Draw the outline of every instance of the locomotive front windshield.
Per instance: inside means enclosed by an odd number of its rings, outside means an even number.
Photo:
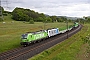
[[[27,39],[27,35],[29,34],[23,34],[22,37],[22,39]]]

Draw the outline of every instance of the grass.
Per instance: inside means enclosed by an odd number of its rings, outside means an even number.
[[[81,49],[82,45],[84,45],[85,44],[86,37],[90,33],[90,28],[89,27],[90,27],[90,25],[89,24],[85,24],[81,31],[69,38],[70,38],[56,45],[54,47],[52,47],[42,52],[41,53],[27,60],[79,60],[79,58],[81,58],[81,60],[83,60],[83,58],[81,57],[78,58],[77,56],[78,56],[78,53],[80,55],[79,52],[81,52],[83,50]],[[86,47],[82,47],[86,49]],[[84,53],[83,53],[84,56]],[[88,27],[88,28],[87,27]],[[86,50],[85,50],[86,51]],[[84,51],[83,51],[84,52]]]
[[[0,53],[10,50],[14,48],[20,47],[21,46],[20,43],[20,39],[22,34],[28,32],[32,32],[36,31],[50,28],[55,28],[53,27],[58,28],[56,27],[61,28],[66,27],[66,23],[49,23],[43,24],[45,23],[39,22],[35,22],[35,24],[29,24],[29,22],[25,22],[15,21],[10,18],[11,17],[9,14],[8,16],[4,16],[4,22],[5,22],[7,23],[0,22]],[[70,25],[72,24],[71,22]],[[45,28],[44,27],[45,24]]]

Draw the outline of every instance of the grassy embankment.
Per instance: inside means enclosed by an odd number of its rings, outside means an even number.
[[[10,14],[9,16],[5,16],[4,18],[4,22],[5,22],[7,23],[0,22],[0,53],[4,52],[11,49],[16,48],[20,46],[21,46],[20,43],[20,39],[22,34],[27,32],[31,32],[35,31],[42,30],[44,29],[44,23],[39,22],[35,22],[35,24],[30,24],[27,22],[23,23],[25,22],[16,21],[12,20]],[[45,29],[49,28],[57,27],[61,28],[66,27],[66,23],[46,23]]]
[[[77,33],[68,39],[56,45],[55,46],[48,49],[33,57],[28,60],[89,60],[90,58],[89,59],[90,55],[89,57],[90,53],[90,48],[86,48],[89,47],[88,43],[86,43],[87,41],[86,35],[87,37],[89,35],[90,38],[90,25],[89,24],[85,24],[81,31]]]

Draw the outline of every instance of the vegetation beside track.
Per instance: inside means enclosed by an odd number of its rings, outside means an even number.
[[[89,53],[90,49],[89,45],[90,43],[88,44],[89,41],[86,37],[88,36],[90,32],[90,27],[89,29],[90,25],[89,24],[85,24],[81,31],[77,33],[68,39],[64,41],[59,44],[55,45],[56,46],[49,48],[51,49],[48,49],[37,55],[29,59],[30,60],[78,60],[89,59],[89,55],[90,51]],[[86,46],[87,47],[84,46],[85,44]],[[82,54],[84,56],[81,56]],[[83,47],[83,51],[82,49]],[[80,56],[78,56],[79,54]],[[86,54],[86,58],[85,56]]]

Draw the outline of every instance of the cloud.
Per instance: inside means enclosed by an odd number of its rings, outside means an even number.
[[[46,14],[53,15],[59,15],[70,16],[75,17],[76,15],[76,17],[89,16],[90,14],[89,12],[90,10],[89,6],[90,8],[90,4],[73,4],[71,5],[66,5],[68,6],[62,5],[61,5],[54,7],[48,8],[46,7],[38,8],[39,12],[42,12]]]
[[[39,12],[51,15],[59,15],[62,16],[60,15],[69,16],[73,16],[74,18],[74,16],[78,17],[85,16],[90,16],[90,12],[89,14],[90,8],[90,3],[89,5],[90,1],[88,0],[20,0],[22,1],[18,0],[13,1],[15,0],[8,0],[9,3],[10,1],[13,2],[7,5],[12,8],[8,10],[12,10],[16,7],[20,7],[32,9],[38,12]]]

